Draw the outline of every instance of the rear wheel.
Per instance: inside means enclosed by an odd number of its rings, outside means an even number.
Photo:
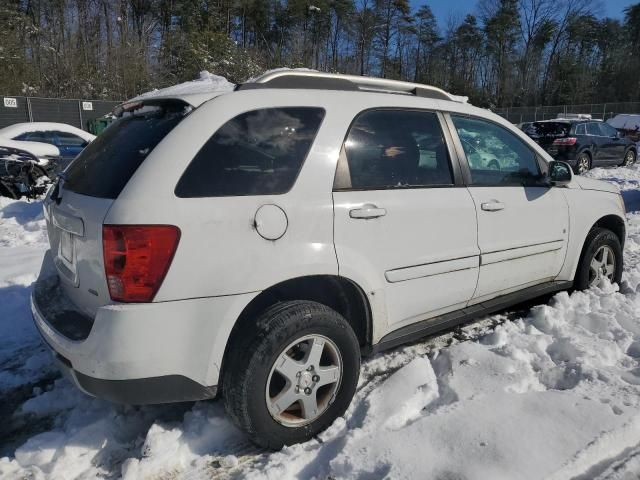
[[[591,167],[591,158],[588,152],[585,151],[580,153],[577,158],[575,169],[574,169],[576,174],[582,174],[587,172]]]
[[[636,153],[633,149],[629,149],[625,154],[624,160],[623,162],[623,166],[630,166],[634,164],[636,160]]]
[[[285,445],[306,441],[329,426],[336,418],[344,413],[354,395],[359,374],[360,352],[358,341],[351,327],[341,315],[322,304],[306,301],[291,301],[277,304],[269,308],[258,318],[254,332],[231,347],[223,378],[223,393],[226,410],[236,425],[245,431],[256,444],[277,450]]]
[[[623,265],[622,248],[620,242],[616,234],[607,229],[599,228],[594,228],[587,237],[574,282],[574,287],[579,290],[583,290],[597,285],[605,278],[614,283],[619,283],[621,279]]]

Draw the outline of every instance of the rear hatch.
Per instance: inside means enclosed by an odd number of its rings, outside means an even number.
[[[535,122],[528,128],[526,133],[537,143],[545,149],[549,154],[554,155],[558,153],[558,144],[553,142],[559,139],[569,137],[571,129],[571,123],[560,121],[546,121],[542,122]]]
[[[192,107],[178,100],[155,101],[130,105],[128,110],[82,151],[62,174],[44,202],[52,256],[64,291],[77,308],[92,318],[100,306],[112,303],[107,285],[103,260],[102,231],[103,222],[111,206],[137,169],[157,145],[189,112]]]

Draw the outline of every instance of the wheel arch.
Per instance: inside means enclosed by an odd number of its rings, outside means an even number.
[[[589,234],[595,228],[604,228],[613,232],[618,238],[623,249],[626,237],[626,225],[624,219],[617,215],[613,214],[609,214],[599,218],[586,232],[585,236],[581,243],[582,243],[579,255],[573,269],[573,273],[572,278],[575,278],[576,273],[583,258],[587,246],[586,241]]]
[[[228,357],[230,348],[236,343],[239,337],[251,329],[251,325],[259,314],[267,308],[282,301],[299,300],[315,301],[334,309],[344,317],[353,328],[362,350],[368,349],[372,343],[372,312],[370,303],[363,289],[354,281],[338,275],[311,275],[288,279],[272,286],[263,291],[249,302],[242,311],[234,325],[227,341],[220,370],[221,377],[225,371],[225,361]]]

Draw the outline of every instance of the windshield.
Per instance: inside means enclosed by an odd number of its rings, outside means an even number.
[[[526,132],[532,137],[551,137],[555,138],[562,137],[566,137],[569,133],[571,126],[571,124],[567,122],[534,122]]]

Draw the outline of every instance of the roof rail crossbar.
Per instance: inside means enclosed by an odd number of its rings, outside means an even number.
[[[461,102],[460,98],[452,95],[436,87],[415,83],[379,78],[351,75],[334,74],[321,72],[309,71],[283,70],[267,73],[237,87],[237,89],[276,88],[295,88],[304,89],[380,91],[390,93],[400,93],[435,99]]]

